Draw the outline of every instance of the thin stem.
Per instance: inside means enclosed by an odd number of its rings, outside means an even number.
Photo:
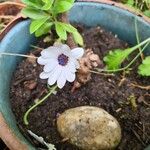
[[[43,50],[44,48],[33,45],[29,45],[33,48]]]
[[[148,38],[139,44],[131,48],[131,49],[135,49],[133,50],[137,49],[148,42],[150,42],[150,37]]]
[[[57,86],[56,84],[50,91],[49,93],[36,103],[30,108],[27,110],[24,116],[23,120],[25,124],[26,125],[30,124],[28,122],[28,116],[31,111],[43,102],[56,90]]]
[[[89,71],[92,73],[101,75],[108,76],[114,76],[114,74],[113,73],[109,74],[110,73],[104,73],[92,70]]]
[[[0,52],[0,55],[13,56],[17,56],[21,57],[32,58],[37,59],[39,57],[27,55],[22,54],[10,53]]]
[[[108,70],[100,69],[96,69],[100,72],[116,72],[125,70],[131,66],[134,62],[140,55],[140,53],[138,53],[132,61],[125,67],[119,69],[113,70]],[[150,43],[150,41],[147,43],[146,44],[141,51],[142,53]]]
[[[137,44],[140,44],[140,42],[138,30],[137,23],[137,19],[135,19],[135,30],[136,36]],[[144,58],[144,56],[142,52],[141,53],[142,48],[140,47],[139,47],[139,51],[141,56],[142,61]]]

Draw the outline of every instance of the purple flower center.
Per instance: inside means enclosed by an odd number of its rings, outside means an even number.
[[[65,54],[60,54],[58,57],[58,61],[59,65],[65,66],[68,62],[68,56],[64,55]]]

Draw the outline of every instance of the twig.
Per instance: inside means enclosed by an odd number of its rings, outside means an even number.
[[[0,51],[0,57],[1,55],[10,56],[16,56],[30,58],[37,59],[39,57],[27,55],[22,54],[8,53],[3,52],[1,53]]]
[[[135,87],[145,90],[150,90],[150,86],[143,86],[136,84],[132,83],[129,85]]]
[[[7,5],[7,4],[10,5],[15,5],[21,7],[25,7],[26,5],[22,3],[15,2],[7,1],[9,2],[4,2],[0,4],[0,6]]]
[[[147,133],[145,133],[136,123],[135,126],[144,133],[142,134],[145,135],[149,140],[150,138]]]
[[[2,15],[1,14],[0,19],[13,19],[17,16],[7,15]]]
[[[135,130],[131,129],[134,134],[139,141],[140,141],[143,146],[146,146],[144,142],[142,141],[140,137],[136,132]]]

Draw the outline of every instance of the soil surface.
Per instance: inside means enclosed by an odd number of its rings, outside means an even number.
[[[31,112],[29,116],[29,125],[27,126],[24,125],[23,120],[24,113],[34,104],[37,99],[41,98],[48,92],[46,82],[46,80],[41,80],[39,77],[40,72],[42,71],[42,67],[37,64],[35,60],[25,59],[19,64],[17,69],[12,79],[11,92],[11,98],[12,108],[14,113],[16,117],[17,123],[20,129],[27,138],[33,143],[37,146],[41,146],[36,141],[31,138],[27,132],[27,128],[28,129],[40,136],[42,136],[47,142],[55,144],[58,150],[77,150],[79,149],[69,144],[61,138],[57,131],[56,124],[56,119],[61,113],[70,108],[87,105],[100,107],[106,110],[112,115],[117,118],[121,126],[122,130],[122,139],[120,145],[115,149],[120,150],[143,150],[146,146],[150,144],[150,90],[142,89],[144,87],[137,87],[137,85],[148,86],[150,82],[150,78],[140,77],[137,73],[137,67],[138,63],[134,65],[133,70],[127,72],[117,73],[115,76],[92,74],[92,79],[88,83],[77,90],[73,93],[71,93],[72,83],[67,83],[63,89],[57,91],[57,94],[50,97],[43,103],[38,107]],[[111,33],[104,30],[99,27],[90,29],[84,29],[80,27],[78,28],[82,33],[84,37],[86,48],[92,48],[100,57],[102,59],[110,49],[127,47],[126,43],[118,39],[116,35],[115,36]],[[38,48],[31,53],[38,56],[40,51]],[[39,47],[45,47],[45,45],[40,42]]]

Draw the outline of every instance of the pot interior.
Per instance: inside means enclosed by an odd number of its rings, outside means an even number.
[[[99,26],[99,25],[103,27],[107,30],[111,31],[115,34],[117,34],[119,38],[127,42],[132,45],[136,44],[135,25],[135,18],[137,23],[137,24],[141,41],[149,37],[150,35],[150,24],[142,19],[142,18],[135,15],[127,11],[111,5],[99,3],[87,2],[77,2],[71,10],[69,16],[71,23],[79,23],[84,25],[87,27]],[[22,142],[28,144],[30,150],[35,149],[23,136],[19,131],[13,114],[11,110],[11,106],[9,100],[9,90],[12,75],[17,65],[21,58],[12,56],[0,56],[0,71],[1,69],[0,78],[0,110],[5,118],[10,127],[16,135],[20,138]],[[36,41],[35,37],[29,33],[29,28],[30,20],[26,20],[19,23],[10,30],[7,34],[2,40],[0,44],[0,51],[3,52],[19,53],[22,54],[28,52],[30,49],[30,45],[34,44]],[[146,50],[145,54],[150,54],[150,48]]]

